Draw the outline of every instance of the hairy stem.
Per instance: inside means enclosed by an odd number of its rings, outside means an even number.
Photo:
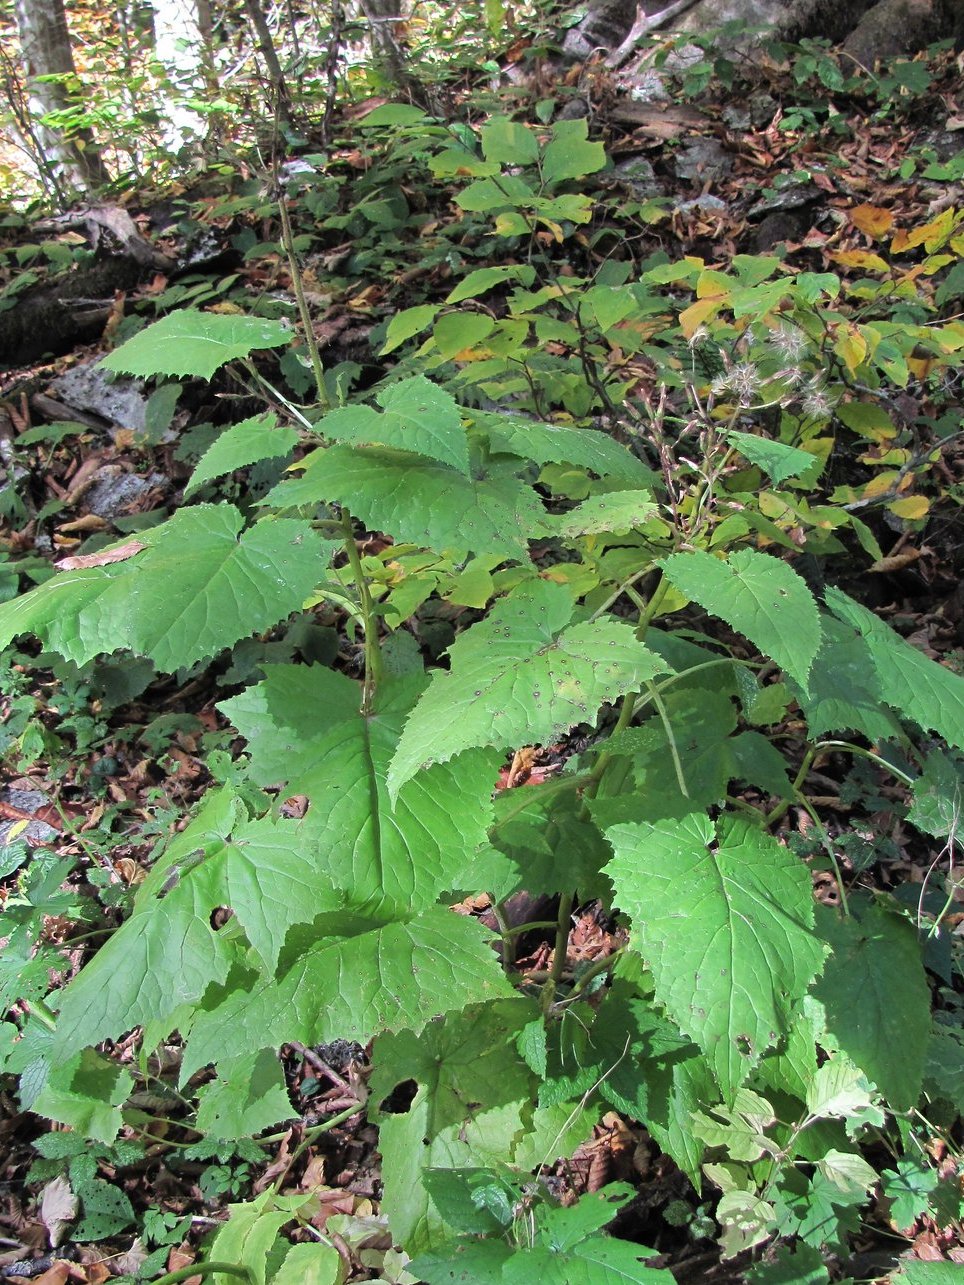
[[[325,412],[332,408],[324,377],[324,371],[308,305],[304,290],[302,276],[296,256],[289,213],[284,192],[280,190],[278,202],[282,232],[282,242],[288,262],[293,287],[314,377],[319,405]]]
[[[365,638],[364,645],[365,675],[363,693],[362,709],[365,714],[370,712],[375,693],[383,673],[382,661],[378,638],[378,624],[374,605],[353,533],[351,516],[347,509],[342,509],[342,525],[346,551],[358,593]]]

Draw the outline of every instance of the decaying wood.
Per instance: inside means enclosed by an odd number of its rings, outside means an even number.
[[[177,266],[174,260],[160,252],[143,236],[126,210],[119,206],[90,204],[62,215],[42,221],[36,225],[37,230],[43,232],[54,232],[84,227],[93,247],[97,248],[105,230],[112,235],[126,254],[139,264],[157,271],[170,272]]]

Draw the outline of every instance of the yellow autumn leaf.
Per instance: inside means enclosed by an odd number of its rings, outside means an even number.
[[[698,299],[711,298],[725,299],[729,297],[731,282],[724,273],[713,269],[705,269],[700,275],[696,284],[696,294]]]
[[[867,354],[867,341],[854,324],[848,324],[845,330],[841,330],[838,334],[834,344],[834,350],[844,363],[851,374],[855,372]]]
[[[886,261],[873,252],[861,250],[839,251],[829,257],[842,266],[859,268],[869,271],[889,272],[890,268]]]
[[[715,296],[698,300],[680,313],[679,322],[682,332],[687,340],[691,338],[701,324],[716,314],[724,301],[723,296]]]
[[[920,495],[914,495],[897,500],[887,506],[890,512],[901,518],[913,520],[925,517],[929,510],[930,504],[927,497]]]
[[[850,218],[857,228],[861,231],[875,239],[880,239],[893,227],[893,215],[889,210],[869,204],[862,204],[853,208],[850,212]]]
[[[879,474],[870,480],[863,489],[862,498],[866,500],[877,498],[888,493],[894,488],[899,476],[896,472],[888,471]]]

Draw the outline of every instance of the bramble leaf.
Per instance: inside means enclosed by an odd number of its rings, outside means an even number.
[[[665,574],[680,592],[748,638],[806,689],[813,661],[819,648],[821,635],[819,613],[807,585],[785,562],[748,548],[732,554],[726,562],[701,551],[673,554],[662,563]]]
[[[631,940],[650,966],[658,998],[683,1031],[702,1048],[728,1101],[761,1057],[787,1033],[791,1009],[819,971],[826,950],[812,932],[813,910],[810,877],[798,859],[764,834],[739,821],[723,827],[717,837],[710,819],[695,813],[679,821],[617,825],[606,830],[617,856],[605,869],[614,882],[617,904],[632,917]]]
[[[617,621],[592,621],[566,627],[573,613],[573,602],[565,587],[544,581],[521,586],[495,606],[487,617],[458,638],[449,651],[451,670],[433,674],[431,685],[416,706],[404,730],[387,779],[392,796],[422,768],[474,746],[510,747],[528,743],[548,743],[571,726],[594,719],[601,705],[638,687],[668,667],[637,640],[631,628]]]
[[[292,520],[262,521],[239,536],[244,518],[232,505],[205,505],[186,509],[142,536],[146,548],[127,561],[64,572],[0,609],[0,647],[22,632],[37,633],[49,648],[80,665],[100,654],[126,648],[151,658],[166,673],[212,656],[249,634],[265,631],[299,608],[319,579],[336,544],[320,540],[306,523]]]
[[[280,322],[249,316],[221,314],[183,308],[146,327],[109,354],[100,364],[105,369],[137,376],[167,375],[197,377],[209,380],[219,368],[232,359],[245,357],[252,351],[283,346],[291,342],[292,332]]]

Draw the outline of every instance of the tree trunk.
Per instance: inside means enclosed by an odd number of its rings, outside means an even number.
[[[403,21],[401,10],[401,0],[359,0],[359,4],[371,27],[371,45],[374,63],[377,69],[392,86],[405,87],[410,85],[411,77],[408,71],[404,43],[400,33]]]
[[[274,98],[274,106],[279,118],[284,121],[289,121],[291,116],[291,101],[290,96],[268,23],[259,0],[244,0],[244,8],[256,36],[261,54],[265,63]]]
[[[37,161],[62,201],[72,188],[83,190],[109,182],[110,178],[88,128],[63,128],[44,119],[72,108],[70,81],[76,74],[63,0],[14,0],[30,114],[28,143],[41,149]],[[53,81],[39,80],[49,75],[63,78]]]

